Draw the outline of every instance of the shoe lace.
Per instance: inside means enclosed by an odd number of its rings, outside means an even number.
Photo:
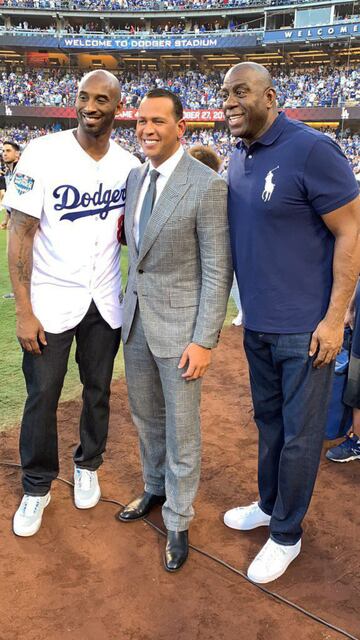
[[[234,508],[238,511],[246,510],[249,514],[253,512],[258,510],[259,508],[258,502],[254,502],[249,505],[244,507],[245,506],[241,506]]]
[[[93,481],[95,476],[95,472],[85,469],[81,469],[77,468],[75,477],[75,481],[78,488],[83,491],[87,491],[91,489]]]
[[[356,434],[352,433],[351,433],[347,435],[344,441],[339,445],[338,444],[339,449],[344,450],[351,450],[357,447],[360,443],[360,442]]]
[[[35,515],[39,509],[41,501],[40,497],[36,496],[25,495],[23,499],[21,507],[21,511],[22,515],[27,517]]]
[[[269,540],[261,550],[257,556],[257,560],[265,561],[265,566],[270,566],[276,561],[280,558],[287,554],[287,546],[277,544],[270,540]]]

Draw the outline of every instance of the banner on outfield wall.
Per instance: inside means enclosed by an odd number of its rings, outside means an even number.
[[[204,49],[256,47],[258,37],[262,37],[262,32],[256,33],[247,32],[224,35],[209,34],[196,36],[183,34],[164,36],[146,36],[142,35],[130,36],[106,36],[102,37],[98,34],[60,36],[27,32],[23,33],[8,33],[0,32],[0,46],[15,46],[54,49],[66,49],[87,51],[100,50],[170,50],[193,49]]]
[[[285,109],[286,115],[290,118],[308,122],[331,121],[354,119],[360,120],[360,106],[358,107],[332,108],[321,107]],[[50,106],[38,107],[14,106],[7,106],[0,104],[0,116],[19,117],[25,119],[33,117],[37,118],[71,119],[76,119],[76,110],[72,107],[55,107]],[[221,109],[187,110],[185,108],[184,113],[185,120],[192,122],[220,122],[224,121],[224,115]],[[120,121],[135,121],[139,112],[135,109],[125,109],[116,119]]]
[[[299,29],[285,29],[270,31],[265,31],[263,41],[266,43],[292,42],[312,40],[336,39],[354,36],[360,36],[360,22],[354,23],[345,23],[330,25],[312,27]]]
[[[61,119],[65,118],[76,119],[76,110],[72,107],[53,107],[49,106],[39,107],[11,106],[0,105],[0,115],[4,115],[12,117],[36,117]],[[184,110],[184,116],[187,121],[209,121],[209,122],[224,121],[224,116],[222,110],[208,109],[210,110]],[[126,121],[128,120],[133,121],[137,119],[138,113],[137,109],[126,109],[115,119]]]

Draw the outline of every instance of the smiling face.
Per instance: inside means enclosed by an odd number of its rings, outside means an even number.
[[[75,105],[79,126],[82,131],[88,135],[96,137],[111,131],[115,116],[121,112],[122,107],[119,87],[117,86],[115,76],[112,80],[106,73],[96,72],[87,75],[80,83],[76,99]]]
[[[185,131],[186,125],[183,119],[177,120],[175,115],[173,101],[167,97],[149,97],[142,100],[139,109],[136,131],[136,135],[144,153],[151,161],[154,167],[158,167],[160,165],[173,155],[179,147],[181,139]]]
[[[244,63],[235,66],[226,74],[221,91],[225,119],[233,136],[242,138],[248,145],[263,134],[271,125],[277,116],[275,91],[271,85],[271,80],[266,70],[258,65]]]

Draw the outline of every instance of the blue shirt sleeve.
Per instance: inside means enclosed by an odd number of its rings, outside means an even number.
[[[348,161],[338,145],[331,139],[325,135],[316,139],[312,147],[306,162],[304,170],[304,185],[307,193],[308,199],[315,212],[321,215],[331,212],[343,206],[357,197],[359,193],[359,188],[353,172]]]

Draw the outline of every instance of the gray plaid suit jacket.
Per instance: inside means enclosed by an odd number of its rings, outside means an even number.
[[[216,173],[193,158],[185,152],[167,183],[156,203],[144,234],[140,252],[136,248],[133,232],[134,216],[140,190],[148,168],[146,164],[131,171],[128,178],[125,217],[125,232],[128,244],[129,264],[128,284],[125,296],[122,334],[123,342],[127,342],[138,302],[144,331],[150,349],[155,356],[164,358],[180,356],[190,341],[211,349],[216,345],[226,312],[227,302],[232,281],[232,268],[227,217],[227,184]]]

